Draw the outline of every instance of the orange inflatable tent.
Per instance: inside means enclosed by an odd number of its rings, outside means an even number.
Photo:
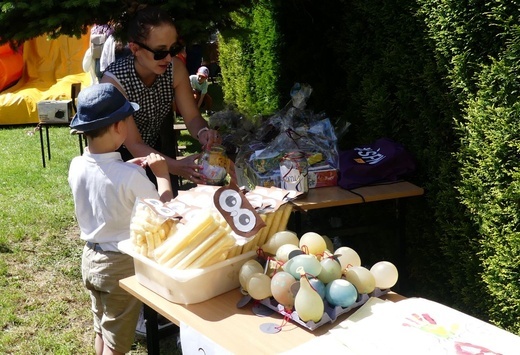
[[[21,52],[15,51],[12,50],[9,44],[5,44],[0,46],[0,92],[6,88],[13,84],[20,79],[22,75],[23,63],[23,58]]]
[[[24,43],[23,54],[23,65],[22,76],[16,84],[0,93],[0,125],[10,125],[38,123],[37,102],[44,100],[65,100],[70,99],[71,89],[71,84],[80,82],[83,89],[91,84],[90,74],[84,72],[82,66],[83,57],[90,44],[90,35],[86,34],[80,38],[61,36],[56,39],[50,40],[45,36],[41,36]]]

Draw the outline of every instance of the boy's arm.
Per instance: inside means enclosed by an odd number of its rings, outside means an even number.
[[[160,200],[164,203],[169,201],[173,199],[173,194],[171,186],[170,176],[167,163],[164,157],[156,153],[152,153],[147,156],[146,160],[148,165],[151,169],[157,179],[157,184],[158,192],[160,196]]]

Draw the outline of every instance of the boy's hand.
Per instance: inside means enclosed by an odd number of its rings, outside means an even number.
[[[135,164],[140,166],[144,168],[146,167],[147,162],[146,157],[137,157],[139,158],[134,158],[127,161],[129,163]]]
[[[169,173],[168,166],[164,157],[156,153],[150,153],[146,158],[146,162],[156,177],[163,177],[168,176],[169,178]]]

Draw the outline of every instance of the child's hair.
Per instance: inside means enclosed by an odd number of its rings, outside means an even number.
[[[175,27],[174,19],[171,17],[169,13],[157,6],[148,6],[144,7],[140,6],[139,7],[130,9],[123,15],[117,28],[115,37],[119,39],[124,43],[136,41],[141,42],[145,42],[148,37],[152,27],[166,24]]]
[[[117,123],[118,122],[116,122],[106,126],[96,129],[82,133],[87,137],[91,138],[91,139],[103,136],[104,134],[108,132],[111,126]],[[125,118],[120,121],[124,121],[128,118]]]
[[[109,129],[111,125],[103,127],[97,129],[85,132],[83,134],[87,137],[91,138],[91,139],[99,137],[104,135]]]

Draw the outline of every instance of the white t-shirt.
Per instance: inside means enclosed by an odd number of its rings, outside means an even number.
[[[160,199],[154,184],[148,178],[144,169],[138,165],[122,161],[120,153],[116,152],[101,154],[90,154],[87,149],[82,156],[75,157],[70,164],[68,181],[72,191],[75,207],[75,213],[81,232],[81,239],[94,243],[100,243],[104,251],[118,251],[117,242],[130,238],[130,221],[136,197]]]
[[[189,79],[190,79],[191,86],[193,90],[196,90],[201,92],[201,94],[206,94],[208,90],[208,82],[206,79],[201,85],[198,81],[198,75],[190,75]]]

